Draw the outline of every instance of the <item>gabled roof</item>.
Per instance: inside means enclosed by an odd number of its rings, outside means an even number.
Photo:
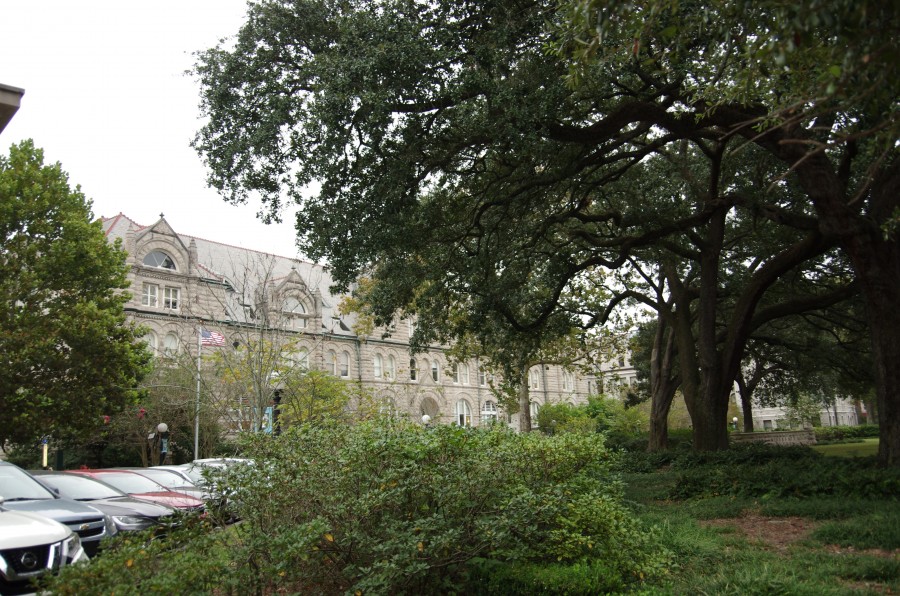
[[[292,281],[302,283],[312,295],[320,293],[322,301],[321,308],[323,321],[328,321],[337,314],[336,308],[342,297],[331,293],[332,278],[325,267],[304,260],[280,256],[175,232],[168,222],[163,217],[149,228],[135,222],[123,213],[110,217],[100,217],[104,231],[110,242],[119,237],[125,242],[129,228],[134,231],[136,240],[152,231],[172,235],[184,246],[189,246],[193,240],[197,248],[198,270],[209,279],[225,283],[240,293],[254,292],[260,287],[281,286]],[[343,316],[347,325],[335,326],[335,331],[349,336],[354,316]]]

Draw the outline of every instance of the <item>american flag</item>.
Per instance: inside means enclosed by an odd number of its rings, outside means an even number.
[[[213,331],[209,331],[201,328],[201,345],[214,346],[225,346],[225,337],[221,334]]]

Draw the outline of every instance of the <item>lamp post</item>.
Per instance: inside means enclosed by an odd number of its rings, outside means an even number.
[[[732,422],[733,430],[737,431],[738,417],[736,416],[732,418]]]
[[[423,425],[428,429],[431,421],[431,417],[427,414],[424,414],[421,419],[422,419]]]
[[[161,423],[157,425],[157,429],[159,441],[159,465],[165,465],[169,449],[169,433],[167,423]]]

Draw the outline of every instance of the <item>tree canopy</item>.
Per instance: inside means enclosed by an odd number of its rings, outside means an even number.
[[[679,371],[695,386],[709,448],[721,448],[726,437],[723,401],[738,369],[743,345],[763,296],[783,275],[802,279],[805,263],[837,244],[848,256],[871,311],[900,336],[900,322],[885,312],[885,298],[899,294],[900,259],[896,238],[890,234],[900,163],[885,136],[896,124],[896,94],[875,92],[858,100],[835,101],[858,80],[896,83],[861,65],[881,65],[897,15],[868,4],[869,13],[853,16],[877,37],[838,77],[820,52],[801,56],[810,78],[824,81],[824,101],[803,109],[817,85],[789,74],[746,83],[729,39],[744,40],[751,57],[770,56],[777,66],[779,51],[757,47],[756,39],[780,34],[770,18],[749,21],[725,2],[707,10],[696,3],[648,3],[647,12],[628,3],[440,0],[432,2],[310,0],[254,3],[234,45],[202,52],[195,71],[203,86],[202,108],[210,119],[194,140],[210,169],[210,182],[233,202],[259,197],[269,218],[278,216],[283,199],[301,204],[297,225],[300,246],[312,257],[328,259],[343,290],[365,271],[375,282],[369,294],[377,322],[388,322],[395,313],[416,312],[418,341],[454,339],[467,331],[509,346],[568,333],[573,325],[601,324],[611,310],[597,300],[600,279],[630,262],[661,263],[661,250],[671,255],[668,292],[683,285],[680,359],[695,357]],[[716,297],[723,289],[722,250],[731,244],[755,258],[733,303],[738,314],[721,342]],[[875,338],[881,402],[897,405],[898,384],[887,365],[900,349],[884,333]],[[860,30],[804,18],[804,38],[828,31],[830,52],[864,36]],[[900,456],[900,418],[882,427],[891,437],[883,461]],[[692,320],[693,289],[683,282],[695,258],[700,303]],[[735,220],[746,232],[727,237]],[[842,12],[854,11],[844,0],[833,0]],[[697,157],[678,165],[679,152]],[[853,71],[871,77],[844,81]],[[446,316],[456,308],[467,313],[464,318]]]
[[[117,244],[108,244],[98,220],[92,222],[90,203],[77,187],[73,190],[59,164],[43,165],[43,152],[28,141],[11,147],[9,156],[0,156],[0,324],[0,444],[33,442],[44,436],[65,439],[98,432],[104,416],[120,411],[135,395],[137,383],[146,371],[150,357],[138,328],[126,322],[123,308],[128,299],[125,255]]]

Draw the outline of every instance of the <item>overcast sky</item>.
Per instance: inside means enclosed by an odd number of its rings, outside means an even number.
[[[292,214],[288,214],[281,224],[264,225],[254,217],[259,205],[233,207],[205,185],[206,171],[189,142],[200,126],[197,83],[183,73],[194,64],[193,52],[213,47],[219,39],[235,35],[245,16],[246,0],[163,0],[148,4],[108,0],[23,0],[3,3],[0,13],[0,83],[25,89],[20,109],[0,136],[0,150],[6,155],[11,144],[30,138],[45,151],[45,162],[60,162],[72,185],[79,184],[92,203],[95,216],[109,217],[122,212],[141,225],[152,225],[162,213],[177,232],[285,256],[296,256]]]

